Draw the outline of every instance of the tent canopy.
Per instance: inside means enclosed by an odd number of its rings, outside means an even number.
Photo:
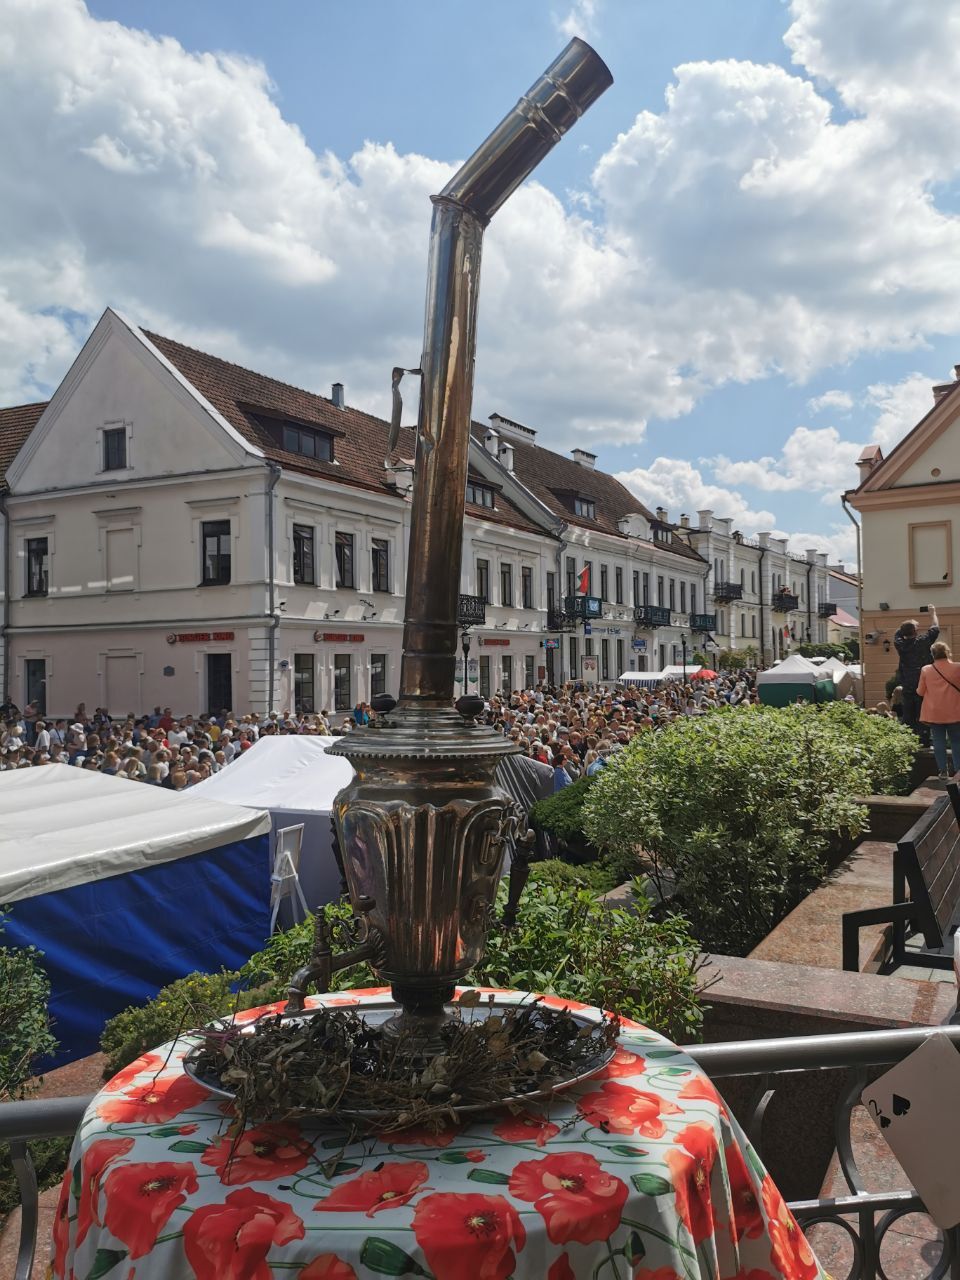
[[[832,674],[823,671],[822,667],[796,653],[785,659],[772,668],[758,674],[756,683],[760,701],[766,705],[783,706],[799,698],[820,702],[834,700],[836,692]]]
[[[0,773],[0,902],[11,903],[157,865],[263,834],[270,830],[270,815],[257,808],[240,809],[209,800],[187,807],[179,793],[62,764],[50,764],[38,769],[21,769]]]
[[[683,679],[685,669],[681,666],[674,665],[665,667],[662,671],[631,671],[621,674],[616,682],[630,685],[639,685],[645,687],[652,687],[670,680]],[[702,669],[699,664],[691,663],[685,668],[687,680],[691,678]]]

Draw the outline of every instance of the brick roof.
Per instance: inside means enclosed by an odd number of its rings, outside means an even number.
[[[513,447],[515,475],[549,510],[570,524],[624,538],[617,521],[628,515],[639,514],[649,521],[657,523],[655,517],[636,496],[610,474],[581,465],[573,459],[505,433],[502,441]],[[670,532],[670,542],[657,544],[683,557],[699,561],[703,558],[667,524],[662,526]],[[596,520],[576,515],[573,503],[574,495],[593,501],[596,513]],[[489,428],[474,422],[474,435],[481,443]]]
[[[383,466],[389,435],[389,422],[348,406],[339,409],[330,399],[255,372],[145,330],[148,339],[245,439],[262,450],[265,455],[289,470],[324,477],[337,482],[383,493],[389,491]],[[335,433],[334,451],[335,463],[312,459],[284,450],[252,415],[258,411],[288,418]],[[467,503],[467,512],[481,520],[536,532],[543,531],[510,503],[501,493],[497,495],[497,510]],[[405,428],[401,433],[394,459],[414,457],[415,432]]]
[[[6,472],[47,406],[47,402],[43,402],[0,409],[0,492],[7,490]]]

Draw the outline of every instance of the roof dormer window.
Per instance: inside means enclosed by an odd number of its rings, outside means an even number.
[[[575,495],[574,502],[574,510],[576,515],[586,519],[596,520],[596,504],[594,500]]]
[[[494,488],[471,479],[467,481],[466,492],[466,502],[472,504],[493,509],[495,505],[495,493]]]
[[[318,428],[298,421],[284,418],[272,417],[262,413],[249,413],[250,417],[267,433],[276,444],[286,452],[321,461],[330,462],[334,460],[333,443],[333,435]]]

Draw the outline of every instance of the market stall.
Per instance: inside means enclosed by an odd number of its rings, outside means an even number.
[[[756,682],[760,703],[772,706],[786,706],[799,700],[819,702],[833,701],[837,697],[833,676],[799,654],[794,654],[768,670],[759,673]]]
[[[268,934],[270,884],[269,815],[259,808],[242,809],[208,800],[189,804],[180,793],[54,763],[45,767],[0,773],[0,903],[12,907],[4,925],[4,944],[37,946],[52,985],[50,1011],[58,1047],[53,1066],[96,1051],[104,1022],[125,1007],[148,1000],[164,985],[195,970],[213,971],[242,964]]]

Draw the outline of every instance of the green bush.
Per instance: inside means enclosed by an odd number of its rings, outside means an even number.
[[[53,1051],[57,1043],[50,1029],[47,1008],[50,992],[49,982],[40,964],[41,953],[32,947],[10,948],[0,945],[0,1103],[22,1098],[29,1089],[34,1060]],[[0,909],[0,937],[8,910]]]
[[[47,1013],[50,986],[41,964],[42,954],[32,947],[10,948],[0,945],[0,1102],[20,1100],[34,1090],[33,1065],[36,1059],[53,1051],[57,1043],[50,1029]],[[67,1162],[70,1138],[29,1144],[39,1186],[44,1189],[58,1181]],[[19,1190],[10,1159],[9,1148],[4,1145],[0,1150],[0,1216],[8,1213],[20,1202]],[[7,912],[0,909],[0,936]]]
[[[192,973],[162,989],[155,998],[144,1005],[131,1007],[117,1014],[106,1023],[100,1040],[101,1048],[107,1057],[104,1075],[111,1076],[144,1053],[172,1039],[182,1031],[204,1024],[232,1009],[237,1001],[232,989],[238,976],[228,970],[215,974]]]
[[[536,803],[530,811],[530,823],[564,841],[575,840],[584,836],[583,809],[587,795],[594,781],[594,777],[583,777],[560,791]]]
[[[554,994],[613,1010],[636,1019],[680,1042],[696,1038],[703,1017],[698,996],[700,960],[686,920],[676,914],[654,922],[638,885],[634,910],[606,907],[588,891],[574,886],[556,886],[540,883],[535,893],[526,892],[521,901],[517,925],[511,930],[495,930],[489,935],[485,957],[469,977],[478,984]],[[501,886],[501,908],[505,890]]]
[[[676,876],[676,896],[704,950],[746,956],[822,877],[830,839],[838,833],[857,835],[866,825],[866,809],[855,800],[869,790],[871,779],[867,765],[835,723],[798,707],[780,709],[740,707],[701,717],[676,720],[656,734],[640,735],[613,757],[592,788],[585,807],[586,834],[616,852],[643,850],[652,861],[655,874]]]
[[[559,858],[547,859],[531,864],[530,878],[533,882],[549,884],[555,887],[565,887],[571,885],[585,888],[598,895],[606,893],[636,876],[640,870],[637,857],[631,853],[625,857],[619,854],[604,854],[595,861],[576,865]]]
[[[868,773],[872,792],[876,794],[902,794],[908,786],[918,741],[913,731],[895,719],[867,714],[857,705],[840,701],[816,706],[810,703],[796,711],[821,719],[820,723],[838,734]]]

